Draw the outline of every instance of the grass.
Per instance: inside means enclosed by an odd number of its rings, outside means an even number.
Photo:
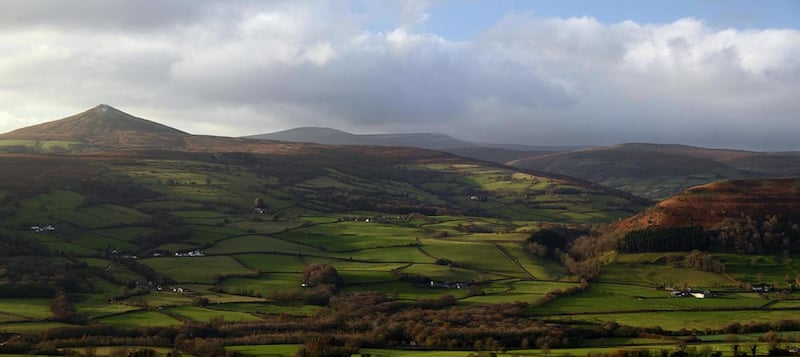
[[[0,301],[0,312],[11,315],[20,316],[29,319],[44,319],[49,317],[53,314],[50,311],[50,299],[34,298],[2,298]]]
[[[413,283],[407,282],[389,282],[387,283],[364,284],[356,287],[346,287],[341,290],[345,293],[367,291],[383,292],[400,300],[413,301],[420,299],[435,299],[443,295],[452,295],[457,298],[464,298],[468,293],[465,289],[437,289],[421,287],[415,287]]]
[[[312,316],[324,308],[312,305],[286,304],[258,303],[228,303],[226,304],[218,304],[214,306],[215,309],[220,310],[224,310],[235,311],[254,314],[284,314],[298,316]]]
[[[293,230],[279,235],[281,237],[319,247],[323,247],[327,250],[337,252],[360,249],[413,244],[415,238],[424,235],[418,229],[389,224],[357,222],[348,221],[332,224],[325,224]]]
[[[300,285],[302,282],[302,275],[299,273],[273,273],[263,274],[257,278],[244,278],[238,277],[225,279],[217,285],[229,291],[237,293],[257,294],[266,297],[277,294],[301,294],[303,289]]]
[[[471,270],[443,265],[427,264],[414,264],[398,271],[414,276],[426,277],[433,280],[438,281],[465,282],[473,281],[483,274],[472,270]]]
[[[98,235],[128,242],[135,242],[155,232],[153,228],[145,226],[139,226],[137,227],[116,227],[104,229],[94,230],[94,233]]]
[[[252,269],[256,269],[262,272],[282,272],[293,273],[302,272],[304,265],[305,265],[297,255],[263,254],[243,254],[239,255],[236,255],[236,258],[248,267]]]
[[[534,303],[548,293],[555,290],[564,290],[579,285],[576,283],[537,281],[514,280],[510,281],[498,281],[481,287],[485,294],[465,298],[458,302],[471,305],[507,303],[519,302]]]
[[[161,327],[173,326],[182,324],[182,322],[162,313],[155,311],[135,311],[106,317],[98,319],[99,322],[111,325],[120,328],[135,328],[144,326]]]
[[[271,252],[294,253],[301,252],[307,254],[318,254],[320,251],[314,248],[270,237],[257,235],[247,235],[233,238],[218,242],[212,247],[205,251],[210,254],[231,254],[244,253]]]
[[[721,260],[725,265],[727,273],[744,282],[755,283],[761,282],[779,285],[785,285],[784,280],[787,274],[791,278],[795,278],[800,275],[800,256],[784,256],[750,255],[724,254],[714,254],[715,257]]]
[[[212,283],[226,276],[240,276],[253,275],[254,272],[244,267],[230,256],[207,256],[205,257],[174,257],[152,258],[138,260],[142,263],[165,275],[170,277],[179,283]],[[202,270],[197,268],[202,266]]]
[[[359,261],[384,262],[421,263],[432,263],[436,260],[430,256],[425,254],[415,246],[404,245],[399,247],[371,248],[349,252],[334,254],[326,254],[328,255],[350,260],[354,259]]]
[[[738,286],[737,282],[733,281],[724,275],[685,268],[673,267],[669,265],[665,265],[628,263],[618,263],[608,265],[603,267],[603,273],[600,278],[602,282],[636,284],[654,287],[659,285],[679,287],[688,286],[700,289],[714,289]]]
[[[104,316],[128,312],[131,311],[139,310],[139,307],[122,304],[99,303],[95,301],[88,302],[75,304],[76,308],[81,315],[91,318],[96,318]]]
[[[260,319],[254,316],[244,312],[222,310],[193,306],[179,306],[163,309],[168,313],[179,318],[203,322],[208,322],[215,319],[222,319],[227,322],[242,321],[260,321]]]
[[[553,260],[543,258],[535,256],[525,250],[521,244],[517,243],[499,243],[500,248],[515,261],[522,266],[523,269],[537,279],[557,280],[569,277],[570,275],[563,266]]]
[[[684,298],[671,297],[668,292],[640,286],[603,283],[594,283],[587,291],[571,296],[562,298],[535,309],[536,312],[547,314],[552,313],[570,314],[600,312],[651,311],[667,311],[695,309],[748,308],[757,308],[767,303],[767,301],[759,298],[754,294],[725,294],[720,297],[706,299]]]
[[[252,345],[230,346],[225,346],[225,350],[237,352],[247,355],[270,357],[293,357],[302,346],[303,345],[297,345],[286,344],[282,345]]]
[[[596,323],[602,323],[608,321],[614,321],[620,324],[636,327],[660,327],[669,331],[678,331],[682,329],[692,330],[719,329],[736,322],[744,324],[753,323],[764,323],[775,322],[787,319],[787,313],[783,311],[755,310],[741,310],[739,311],[671,311],[603,314],[592,314],[551,317],[552,320],[561,321],[584,321]]]
[[[0,332],[12,333],[29,334],[34,334],[44,332],[51,329],[62,327],[71,326],[71,325],[63,323],[57,322],[16,322],[12,323],[4,323],[0,324]]]
[[[486,272],[524,278],[528,275],[518,266],[493,245],[488,243],[458,242],[438,240],[423,240],[423,249],[429,254],[435,257],[443,259],[448,259],[456,263],[477,271]]]
[[[190,242],[201,244],[210,244],[222,239],[234,236],[245,234],[244,231],[228,227],[218,226],[210,226],[192,225],[192,235],[189,239]]]

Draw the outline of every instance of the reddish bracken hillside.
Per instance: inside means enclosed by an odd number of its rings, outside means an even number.
[[[616,224],[616,229],[625,230],[640,229],[652,226],[661,227],[671,227],[699,225],[706,229],[712,228],[727,218],[741,218],[747,216],[755,218],[762,218],[767,215],[776,215],[783,220],[800,221],[800,178],[780,178],[771,179],[727,180],[694,187],[659,203],[646,211]]]

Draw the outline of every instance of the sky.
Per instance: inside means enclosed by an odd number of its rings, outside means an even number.
[[[679,0],[555,1],[345,0],[339,1],[81,0],[0,0],[0,132],[66,117],[105,102],[123,111],[195,134],[234,136],[254,135],[304,126],[330,127],[357,133],[437,132],[476,142],[538,145],[608,145],[630,142],[675,143],[702,146],[776,151],[800,150],[800,1]]]

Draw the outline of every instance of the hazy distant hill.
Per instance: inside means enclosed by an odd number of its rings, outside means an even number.
[[[476,144],[454,138],[444,134],[436,133],[381,134],[353,134],[330,128],[308,127],[301,127],[273,133],[249,136],[248,138],[295,142],[303,142],[334,145],[368,145],[391,146],[405,146],[439,150],[449,148],[476,146]]]
[[[336,129],[315,127],[301,127],[273,133],[248,136],[247,138],[263,139],[290,142],[299,142],[338,145],[362,145],[415,147],[449,152],[461,156],[500,163],[504,163],[514,160],[558,152],[576,150],[580,147],[557,147],[494,143],[476,143],[454,138],[445,134],[437,133],[380,134],[354,134]]]
[[[680,145],[638,144],[623,144],[610,147],[601,147],[519,159],[508,163],[513,166],[550,172],[579,178],[654,199],[664,198],[693,186],[719,180],[750,177],[775,177],[800,175],[800,156],[788,153],[764,153],[735,150],[710,149]]]

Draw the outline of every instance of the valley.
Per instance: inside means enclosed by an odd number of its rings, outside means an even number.
[[[467,158],[437,151],[408,147],[305,144],[252,139],[192,135],[125,114],[109,106],[100,106],[57,123],[0,135],[0,277],[0,353],[124,353],[150,349],[154,353],[288,355],[321,348],[338,355],[424,355],[459,356],[487,354],[531,356],[690,351],[729,354],[733,345],[755,345],[758,352],[795,345],[800,334],[799,245],[800,186],[797,179],[739,179],[699,186],[657,203],[630,193],[566,176]],[[681,292],[710,295],[680,297]]]

